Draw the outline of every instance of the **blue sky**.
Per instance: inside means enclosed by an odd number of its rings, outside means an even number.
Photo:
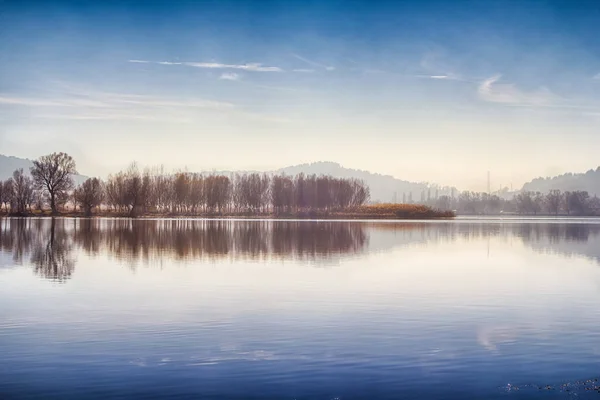
[[[164,164],[167,168],[210,169],[270,169],[298,163],[325,160],[417,181],[429,181],[472,189],[485,189],[487,169],[491,171],[493,183],[518,186],[532,177],[593,168],[599,165],[600,89],[600,5],[591,1],[368,1],[225,1],[118,2],[0,1],[0,153],[31,158],[59,149],[75,155],[81,173],[104,176],[135,160],[143,165]]]

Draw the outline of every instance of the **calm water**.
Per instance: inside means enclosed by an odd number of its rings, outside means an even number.
[[[141,220],[0,219],[0,398],[263,398],[267,399],[554,398],[597,398],[600,372],[600,225],[593,220],[453,221],[440,223]]]

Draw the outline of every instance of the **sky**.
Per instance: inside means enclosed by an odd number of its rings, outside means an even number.
[[[314,161],[335,161],[347,167],[387,174],[410,181],[425,181],[472,190],[486,190],[489,170],[493,187],[519,185],[535,177],[585,171],[600,166],[600,5],[593,1],[310,1],[56,1],[0,1],[0,154],[31,158],[59,150],[73,155],[82,174],[104,176],[126,167],[134,160],[143,166],[164,165],[167,169],[210,170],[267,170]]]

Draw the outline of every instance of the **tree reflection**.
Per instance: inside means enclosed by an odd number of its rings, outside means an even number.
[[[209,260],[227,258],[261,259],[268,258],[305,259],[324,259],[337,255],[357,253],[364,249],[367,239],[364,228],[361,224],[298,222],[252,221],[200,220],[176,220],[94,220],[77,230],[77,239],[84,250],[88,251],[92,243],[107,251],[110,255],[122,260],[150,262],[164,259],[185,260]]]
[[[369,251],[386,251],[404,245],[479,240],[496,236],[504,241],[515,237],[536,251],[582,255],[600,262],[600,225],[584,223],[516,223],[512,222],[502,223],[440,222],[428,223],[304,221],[278,221],[250,220],[246,221],[166,219],[154,220],[106,219],[16,219],[0,219],[0,252],[11,255],[14,264],[25,264],[29,260],[38,275],[62,283],[71,277],[76,263],[75,250],[79,250],[88,256],[105,255],[120,262],[125,262],[133,267],[139,264],[182,262],[210,262],[218,260],[301,260],[313,264],[337,262],[344,257],[353,256]]]
[[[52,217],[49,230],[43,233],[43,229],[37,223],[38,243],[32,248],[31,257],[31,261],[37,274],[44,278],[59,282],[63,282],[70,278],[75,268],[75,260],[72,254],[72,237],[65,228],[64,224],[65,220],[60,220],[58,229],[56,219]]]

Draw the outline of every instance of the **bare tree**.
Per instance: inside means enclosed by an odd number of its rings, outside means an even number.
[[[131,217],[134,217],[138,215],[139,208],[145,204],[149,193],[149,180],[144,179],[140,173],[136,163],[134,162],[129,167],[125,174],[125,203]]]
[[[102,182],[97,178],[89,178],[75,190],[74,195],[75,201],[83,208],[86,215],[91,216],[93,208],[94,208],[100,205],[104,198],[104,194]]]
[[[72,157],[65,153],[54,153],[44,156],[33,162],[31,169],[31,174],[37,188],[46,190],[50,199],[50,204],[53,215],[57,213],[57,198],[61,195],[73,189],[73,182],[72,175],[76,174],[76,164]]]
[[[11,181],[12,191],[11,202],[11,211],[20,214],[24,213],[34,200],[34,192],[32,180],[24,174],[23,170],[22,168],[14,171]]]
[[[13,193],[13,184],[12,179],[9,179],[3,182],[3,188],[0,199],[0,205],[4,205],[5,210],[8,211],[9,206],[12,199]]]
[[[173,183],[174,204],[178,212],[183,212],[189,197],[190,187],[190,179],[189,174],[184,172],[176,173]]]

